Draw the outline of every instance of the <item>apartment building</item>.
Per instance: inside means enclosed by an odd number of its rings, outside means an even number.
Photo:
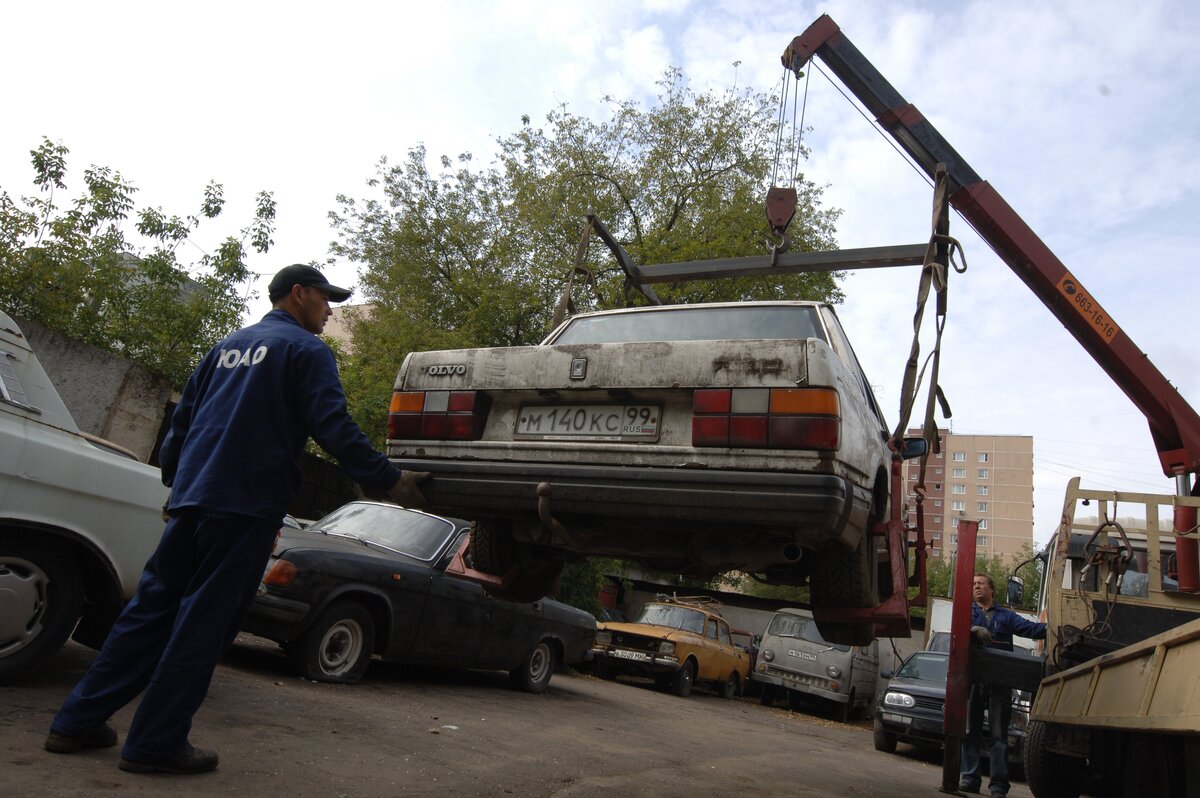
[[[962,435],[939,429],[940,452],[929,456],[926,470],[923,508],[926,536],[932,543],[931,556],[953,560],[957,551],[959,519],[978,521],[977,554],[988,557],[999,555],[1005,560],[1033,541],[1033,440],[1031,436],[1007,435]],[[920,469],[920,460],[904,462],[905,504],[911,524],[915,521],[915,499]],[[921,430],[909,430],[910,435],[921,435]]]

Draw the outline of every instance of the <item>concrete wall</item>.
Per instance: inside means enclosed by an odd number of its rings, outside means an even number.
[[[129,361],[23,319],[17,319],[18,323],[62,399],[82,431],[107,439],[132,451],[144,462],[148,462],[154,449],[167,407],[174,395],[171,384],[166,380]]]

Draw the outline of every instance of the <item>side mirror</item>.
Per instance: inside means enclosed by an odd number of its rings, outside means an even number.
[[[890,668],[883,668],[880,672],[880,677],[884,679],[890,679],[894,675],[894,671]]]
[[[1020,605],[1023,599],[1024,589],[1023,579],[1013,576],[1008,578],[1006,591],[1007,593],[1007,604],[1010,606],[1016,606]]]
[[[928,443],[924,438],[916,437],[904,438],[902,447],[900,451],[900,455],[903,460],[908,460],[918,458],[924,456],[928,453]]]

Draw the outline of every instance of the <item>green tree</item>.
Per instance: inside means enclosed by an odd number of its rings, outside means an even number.
[[[221,338],[237,328],[247,305],[250,274],[245,262],[247,244],[261,254],[270,248],[276,204],[268,191],[259,193],[254,218],[237,236],[229,236],[213,251],[189,265],[180,261],[179,248],[204,220],[218,217],[224,205],[222,185],[210,181],[196,214],[183,217],[166,214],[160,207],[135,208],[136,187],[112,168],[93,166],[84,171],[84,190],[78,198],[60,205],[58,195],[66,190],[68,148],[45,138],[30,154],[38,195],[16,199],[0,187],[0,300],[8,311],[138,363],[181,386],[204,353]],[[131,215],[133,227],[145,243],[136,245],[125,237]]]
[[[1025,580],[1023,599],[1016,609],[1033,610],[1037,608],[1042,578],[1040,561],[1027,562],[1033,557],[1032,544],[1025,544],[1019,553],[1006,558],[999,554],[988,557],[977,557],[973,573],[985,573],[991,576],[996,587],[996,601],[1001,604],[1006,603],[1006,588],[1008,577],[1015,574]],[[950,586],[954,573],[955,563],[931,556],[928,561],[927,572],[928,594],[932,596],[950,596]],[[913,607],[914,613],[924,615],[924,608]],[[915,595],[916,591],[911,589],[910,594]],[[963,589],[970,590],[970,584]]]
[[[644,264],[763,254],[767,233],[763,203],[771,170],[777,124],[772,98],[746,90],[696,94],[676,69],[665,73],[656,102],[649,107],[608,98],[608,117],[595,121],[560,107],[547,115],[544,126],[534,127],[525,116],[517,132],[498,139],[499,152],[489,167],[476,167],[470,154],[440,158],[440,171],[430,171],[425,147],[414,147],[397,166],[382,160],[363,200],[342,195],[331,217],[338,238],[333,251],[360,264],[363,292],[372,305],[371,313],[351,325],[355,350],[343,372],[351,408],[373,435],[382,436],[390,388],[405,353],[427,349],[531,344],[547,333],[588,213],[595,213],[637,262]],[[664,301],[679,302],[775,298],[841,300],[837,273],[685,283],[655,288]],[[791,230],[794,250],[832,249],[838,211],[822,207],[822,189],[797,175],[798,209]],[[608,307],[622,305],[624,274],[606,248],[595,240],[583,259]],[[574,297],[580,309],[593,309],[598,300],[579,289]]]

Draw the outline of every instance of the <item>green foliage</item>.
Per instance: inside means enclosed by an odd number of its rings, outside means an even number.
[[[588,558],[577,563],[568,564],[564,569],[561,577],[559,590],[556,599],[590,613],[600,620],[600,608],[599,593],[606,581],[605,574],[619,574],[624,572],[624,564],[617,560],[605,558]]]
[[[1006,601],[1006,587],[1008,578],[1015,573],[1024,579],[1024,593],[1022,602],[1014,608],[1026,610],[1036,610],[1041,586],[1042,576],[1040,561],[1029,562],[1017,570],[1017,566],[1033,557],[1032,544],[1025,544],[1021,552],[1006,559],[999,554],[988,557],[977,557],[973,573],[988,573],[996,586],[996,602],[1003,605]],[[955,565],[951,561],[931,557],[928,562],[927,573],[928,594],[932,596],[949,596]],[[924,608],[913,607],[914,615],[924,615]],[[970,590],[969,584],[963,589]],[[912,589],[911,594],[915,595],[916,591]]]
[[[0,188],[0,301],[8,311],[138,363],[181,386],[203,354],[238,325],[247,305],[247,287],[252,276],[246,267],[244,241],[261,254],[270,248],[276,204],[268,191],[259,193],[254,220],[236,236],[227,237],[213,253],[202,255],[195,264],[182,263],[177,249],[199,226],[201,219],[216,219],[224,205],[222,186],[210,182],[196,215],[173,216],[154,206],[135,211],[135,185],[108,166],[85,169],[83,194],[61,206],[55,195],[66,190],[68,148],[45,138],[30,154],[38,195],[15,200]],[[136,233],[149,243],[137,246],[125,238],[131,215]]]
[[[333,252],[360,263],[362,291],[373,305],[370,317],[351,325],[355,348],[345,368],[347,394],[353,413],[375,437],[382,435],[390,385],[405,353],[423,349],[536,344],[548,331],[588,213],[595,213],[638,263],[645,264],[764,254],[768,231],[764,210],[777,126],[774,99],[745,90],[696,95],[676,69],[666,71],[656,103],[649,108],[608,98],[608,118],[593,121],[561,107],[547,114],[544,127],[532,127],[527,116],[517,131],[498,140],[499,152],[492,165],[477,168],[470,154],[440,158],[440,170],[431,171],[424,146],[413,147],[398,165],[381,159],[365,200],[341,195],[331,218],[338,237]],[[813,274],[655,286],[666,303],[771,298],[841,300],[837,274]],[[797,176],[799,203],[791,231],[794,250],[832,249],[837,211],[821,207],[822,189]],[[622,306],[624,274],[607,249],[594,237],[583,264],[594,274],[606,307]],[[580,288],[573,297],[581,310],[596,308],[598,301]]]
[[[748,595],[791,602],[796,606],[810,607],[810,591],[808,586],[772,585],[759,582],[749,577],[744,577],[739,584],[739,591]]]

